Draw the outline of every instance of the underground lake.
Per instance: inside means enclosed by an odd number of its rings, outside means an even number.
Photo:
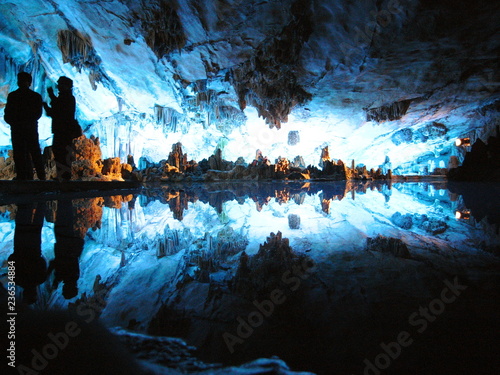
[[[92,373],[92,366],[112,366],[107,373],[123,373],[138,366],[132,373],[264,373],[271,368],[280,373],[310,372],[320,374],[410,374],[493,373],[498,363],[498,280],[500,267],[499,184],[442,182],[355,181],[341,182],[249,182],[149,185],[134,191],[114,191],[92,197],[69,193],[36,200],[2,197],[0,223],[2,292],[7,300],[11,280],[16,284],[15,364],[25,366],[23,374],[52,369],[54,374],[73,368],[72,373]],[[102,329],[110,336],[91,336]]]

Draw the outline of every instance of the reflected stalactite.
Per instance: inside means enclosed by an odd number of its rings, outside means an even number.
[[[285,190],[277,191],[276,190],[275,196],[275,200],[280,204],[284,203],[285,205],[290,199],[290,193],[289,191],[284,189]]]
[[[300,205],[304,203],[306,195],[305,193],[292,193],[291,195],[291,199],[296,203],[294,204]]]
[[[283,238],[282,233],[278,231],[277,233],[271,233],[264,243],[260,245],[257,254],[248,257],[244,252],[240,257],[240,263],[234,279],[230,281],[231,288],[243,296],[248,299],[260,298],[273,290],[278,285],[282,282],[281,278],[287,271],[301,267],[305,259],[304,255],[298,254],[291,248],[288,238]]]
[[[398,238],[387,237],[379,235],[373,238],[369,237],[367,238],[366,247],[366,251],[374,251],[384,253],[388,253],[394,255],[395,257],[409,259],[412,257],[405,242]]]
[[[170,236],[168,242],[160,243],[160,248],[168,250],[165,245],[169,246],[168,243],[172,243],[174,251],[186,250],[180,268],[178,285],[188,283],[194,280],[203,283],[211,283],[210,275],[228,267],[227,262],[231,263],[230,257],[243,251],[248,244],[248,239],[240,233],[235,231],[230,226],[219,231],[214,235],[207,232],[201,238],[195,238],[187,228],[183,231],[172,231],[169,229],[165,231],[166,235]]]
[[[91,313],[95,317],[99,317],[102,312],[106,306],[108,297],[112,287],[112,282],[107,281],[105,282],[101,282],[102,276],[98,274],[95,278],[93,283],[92,290],[92,294],[86,292],[82,293],[80,297],[73,302],[69,302],[68,309],[71,311],[85,311]]]
[[[329,214],[330,212],[330,206],[331,200],[327,199],[321,199],[321,206],[322,210],[324,213]]]
[[[164,230],[163,235],[158,237],[157,252],[156,254],[158,258],[166,256],[174,255],[180,251],[189,247],[193,240],[193,237],[189,228],[185,228],[182,230],[171,230],[168,224]]]
[[[149,188],[143,191],[139,198],[142,206],[146,206],[151,202],[158,200],[162,203],[169,205],[175,219],[182,220],[184,211],[188,209],[189,203],[202,202],[214,207],[217,213],[222,214],[224,203],[231,201],[242,203],[248,198],[255,202],[256,209],[259,213],[272,199],[281,204],[286,204],[292,201],[299,205],[303,203],[307,196],[321,195],[321,205],[323,212],[329,213],[329,201],[340,201],[350,194],[354,200],[356,191],[364,195],[368,189],[374,189],[385,197],[388,202],[390,198],[392,185],[390,181],[381,180],[377,181],[365,180],[367,181],[342,181],[325,184],[297,183],[291,182],[276,190],[275,185],[263,183],[259,184],[222,183],[214,184],[179,185],[175,184],[163,185],[159,188]]]

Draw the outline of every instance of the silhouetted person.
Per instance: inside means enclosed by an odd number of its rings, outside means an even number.
[[[37,296],[37,287],[46,280],[47,268],[47,264],[41,253],[41,234],[44,218],[44,203],[37,204],[22,204],[18,205],[15,222],[14,245],[14,252],[9,257],[8,261],[15,261],[15,283],[23,288],[23,301],[29,304],[36,302]]]
[[[59,200],[57,204],[56,217],[54,229],[56,242],[54,246],[54,252],[55,258],[51,262],[49,268],[49,272],[54,270],[54,284],[58,285],[62,280],[63,284],[63,295],[66,299],[70,299],[74,297],[78,294],[77,282],[80,275],[79,262],[79,258],[83,250],[84,240],[75,226],[75,221],[72,202],[71,200]]]
[[[61,76],[58,81],[58,86],[59,96],[55,95],[52,88],[47,89],[51,102],[50,108],[45,102],[44,107],[48,116],[52,117],[52,123],[53,143],[52,148],[57,170],[57,177],[66,180],[71,179],[71,162],[72,140],[81,135],[81,129],[76,121],[75,116],[76,102],[72,93],[73,81],[67,77]]]
[[[45,180],[45,172],[39,143],[38,126],[38,120],[41,116],[42,112],[42,99],[41,95],[29,89],[32,82],[32,78],[30,74],[25,72],[20,72],[17,76],[19,88],[8,95],[6,106],[4,112],[4,120],[11,126],[11,132],[13,151],[13,155],[16,171],[16,180],[33,180],[33,163],[36,169],[37,175],[40,180]]]

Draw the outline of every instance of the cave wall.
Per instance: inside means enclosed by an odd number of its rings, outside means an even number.
[[[393,0],[329,1],[307,0],[277,0],[264,2],[233,0],[75,1],[5,1],[0,6],[0,116],[8,92],[16,88],[15,75],[20,70],[33,72],[34,88],[47,99],[46,90],[63,74],[74,80],[79,120],[86,134],[100,137],[104,157],[118,156],[124,160],[132,152],[137,161],[142,155],[154,161],[165,158],[172,144],[180,141],[189,155],[199,160],[210,155],[223,143],[223,157],[235,161],[240,155],[250,162],[258,148],[270,158],[303,156],[305,164],[318,164],[321,149],[329,145],[333,157],[377,167],[387,159],[403,173],[423,173],[451,156],[461,157],[464,152],[453,146],[454,138],[467,136],[488,138],[498,123],[499,78],[498,59],[499,41],[495,33],[499,6],[491,2]],[[4,155],[10,146],[9,127],[0,117],[0,147]],[[39,123],[42,146],[51,144],[49,119],[44,116]],[[423,133],[435,123],[443,124],[448,132],[431,138]],[[288,144],[288,131],[300,134],[300,142]]]

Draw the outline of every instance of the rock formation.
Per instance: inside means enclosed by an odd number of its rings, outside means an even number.
[[[497,126],[496,131],[496,135],[488,138],[487,143],[483,142],[479,137],[469,150],[466,154],[462,165],[449,170],[447,175],[449,179],[465,181],[500,181],[500,127]]]
[[[376,3],[328,0],[320,4],[307,0],[287,0],[271,2],[233,0],[183,3],[179,1],[107,1],[89,7],[87,3],[69,0],[64,3],[44,0],[26,4],[20,12],[16,3],[4,3],[0,20],[3,40],[0,44],[0,109],[5,104],[7,93],[14,90],[16,73],[24,69],[34,76],[33,88],[46,98],[46,89],[54,85],[59,76],[66,75],[74,81],[78,120],[84,126],[85,134],[95,134],[103,143],[103,158],[149,157],[155,163],[166,157],[164,145],[179,142],[190,146],[189,154],[196,160],[208,159],[217,144],[224,140],[228,145],[224,150],[225,159],[235,161],[239,156],[251,161],[254,150],[267,140],[265,152],[271,161],[281,156],[291,160],[295,156],[284,153],[306,145],[310,148],[300,152],[306,165],[317,165],[318,148],[330,143],[344,160],[354,159],[370,168],[372,160],[390,157],[395,174],[431,174],[454,156],[453,141],[458,136],[472,135],[494,125],[498,119],[498,42],[495,37],[497,8],[491,1],[481,0],[471,4],[461,0],[451,7],[449,1],[385,0]],[[0,152],[6,157],[10,145],[9,126],[0,120]],[[44,114],[39,124],[43,146],[50,144],[50,127]],[[82,165],[77,172],[89,176],[84,170],[94,166]],[[265,133],[266,122],[274,131]],[[284,134],[273,132],[282,126]]]
[[[366,250],[370,251],[374,251],[384,253],[388,253],[394,255],[395,257],[408,259],[411,258],[410,253],[405,243],[401,239],[389,237],[385,237],[379,234],[376,238],[367,238]]]

